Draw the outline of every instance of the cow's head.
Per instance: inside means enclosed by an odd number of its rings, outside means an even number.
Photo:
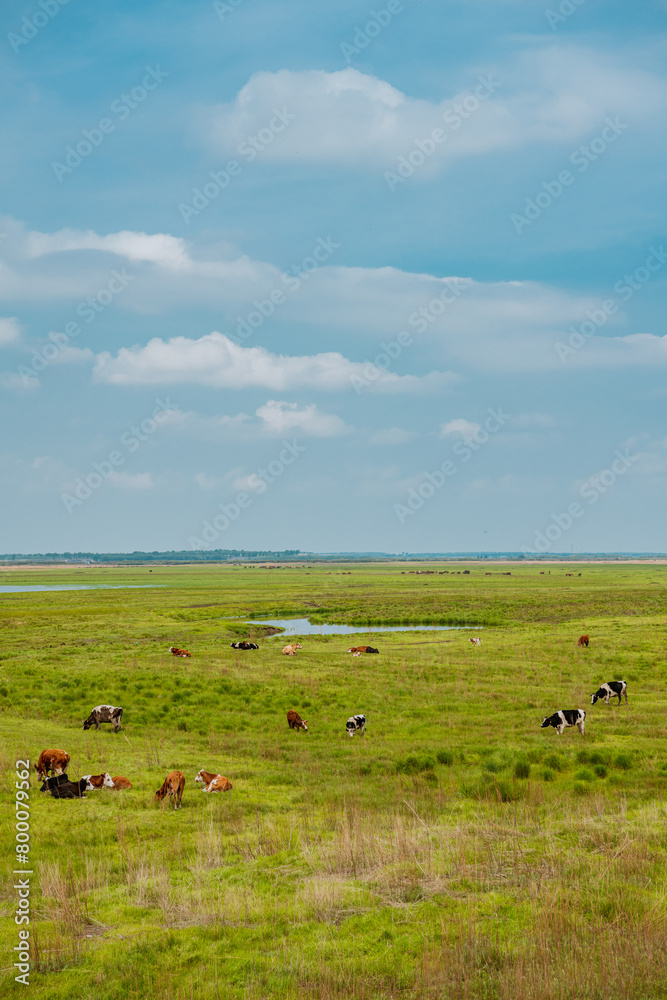
[[[90,729],[93,724],[93,719],[89,718],[83,721],[83,730],[87,730]]]
[[[195,779],[194,778],[195,782],[200,782],[204,784],[205,780],[203,776],[203,768],[197,775]]]
[[[550,724],[550,717],[545,717],[542,722],[541,724],[541,728],[545,728],[549,726]]]
[[[300,720],[299,725],[304,731],[307,731],[307,724],[306,720]]]
[[[351,720],[346,723],[346,729],[349,736],[353,737],[357,727],[355,723]]]
[[[598,692],[591,694],[591,705],[594,705],[597,701],[600,696]]]
[[[114,783],[111,776],[108,772],[105,772],[103,776],[103,782],[102,787],[109,788],[115,788]]]

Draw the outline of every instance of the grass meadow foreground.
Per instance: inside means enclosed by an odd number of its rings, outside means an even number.
[[[153,588],[2,594],[3,636],[0,669],[0,747],[3,781],[3,998],[27,995],[15,980],[14,787],[16,759],[31,760],[30,821],[32,971],[27,996],[68,1000],[258,1000],[262,998],[495,998],[506,1000],[644,1000],[667,997],[667,728],[665,594],[667,567],[655,565],[348,565],[277,569],[213,566],[2,571],[0,584],[149,584]],[[57,801],[39,792],[32,765],[47,746],[70,752],[69,778],[104,771],[129,777],[132,790],[90,792],[83,801]],[[306,636],[296,658],[281,656],[284,640],[232,618],[286,616],[360,624],[371,631],[353,636]],[[82,719],[100,702],[124,707],[123,729],[83,732]],[[586,709],[586,735],[539,728],[544,715],[575,706]],[[153,794],[173,768],[187,775],[182,810],[154,803]],[[626,679],[630,705],[589,705],[601,681]],[[473,624],[484,631],[375,633],[380,624]],[[232,779],[232,791],[207,796],[193,780],[201,767]],[[344,722],[355,712],[367,715],[367,737],[348,739]],[[293,707],[308,721],[308,732],[289,730],[285,713]],[[352,658],[346,648],[370,640],[381,655]],[[260,650],[238,653],[229,643],[254,636]],[[171,644],[190,649],[191,659],[176,659],[166,651]],[[591,635],[588,650],[575,645],[582,631]],[[448,572],[414,575],[414,568]]]

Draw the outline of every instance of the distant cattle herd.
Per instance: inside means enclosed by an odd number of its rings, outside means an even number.
[[[39,791],[50,792],[52,797],[59,799],[86,798],[85,793],[102,789],[127,790],[132,788],[132,783],[122,775],[112,776],[107,772],[82,776],[76,781],[71,781],[66,773],[71,757],[65,750],[52,748],[42,751],[35,766],[36,774],[43,780]],[[542,720],[541,728],[554,728],[559,736],[566,728],[575,726],[582,736],[585,731],[586,710],[580,708],[559,710]],[[181,808],[186,779],[183,771],[175,770],[168,774],[160,788],[155,792],[154,801],[160,802],[167,798],[176,810]],[[97,731],[103,723],[111,723],[114,732],[120,732],[123,708],[103,704],[95,707],[83,724],[83,730],[89,730],[93,725]],[[628,703],[627,682],[613,680],[603,683],[591,697],[591,706],[601,699],[608,706],[611,697],[617,697],[619,707],[624,697]],[[208,793],[232,790],[232,782],[225,776],[201,769],[193,780],[202,785],[202,790]],[[346,721],[345,729],[348,736],[365,735],[367,720],[364,714],[355,714]],[[290,729],[308,731],[307,723],[294,709],[287,711],[287,722]],[[347,652],[355,656],[380,653],[378,649],[368,645],[350,647]],[[232,649],[247,651],[260,649],[258,643],[242,640],[230,643]],[[295,656],[297,650],[304,648],[298,641],[285,646],[282,650],[283,655]],[[168,651],[176,656],[191,657],[190,651],[171,646]],[[578,640],[577,646],[588,647],[590,642],[589,635],[582,635]],[[474,637],[467,640],[475,646],[481,645],[481,638]]]

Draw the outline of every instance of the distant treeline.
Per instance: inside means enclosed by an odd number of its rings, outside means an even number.
[[[216,550],[181,550],[122,553],[71,552],[35,554],[30,555],[18,554],[0,555],[0,560],[8,562],[27,562],[31,563],[68,562],[101,564],[106,563],[173,563],[224,562],[232,560],[290,560],[304,554],[297,550],[285,550],[279,551],[218,549]]]

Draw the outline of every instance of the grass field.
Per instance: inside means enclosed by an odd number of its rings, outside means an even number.
[[[131,778],[131,792],[95,791],[82,801],[55,801],[31,781],[32,955],[29,996],[73,1000],[258,1000],[262,998],[514,998],[518,1000],[647,1000],[667,997],[667,736],[665,566],[655,565],[349,565],[273,569],[212,566],[0,571],[0,584],[148,584],[153,588],[3,594],[0,676],[0,747],[3,781],[3,997],[23,997],[24,986],[14,982],[14,763],[54,746],[71,753],[70,778],[105,770]],[[308,636],[295,659],[280,655],[284,640],[229,619],[235,617],[289,616],[359,624],[368,630],[356,636]],[[82,720],[94,705],[106,702],[124,707],[123,731],[82,731]],[[484,640],[478,649],[467,641],[470,631],[373,633],[380,624],[475,624]],[[543,716],[570,706],[587,709],[586,735],[539,728]],[[172,768],[186,772],[182,811],[155,804],[152,795]],[[611,678],[628,681],[629,706],[590,705],[591,692]],[[193,781],[200,767],[230,777],[233,791],[209,797]],[[347,738],[344,722],[359,711],[369,719],[366,738]],[[293,707],[308,721],[308,733],[288,730],[285,713]],[[243,654],[228,648],[234,638],[255,636],[261,649]],[[347,646],[369,640],[381,655],[351,658]],[[192,659],[174,659],[166,650],[172,644],[190,649]],[[582,631],[592,638],[588,650],[575,645]]]

